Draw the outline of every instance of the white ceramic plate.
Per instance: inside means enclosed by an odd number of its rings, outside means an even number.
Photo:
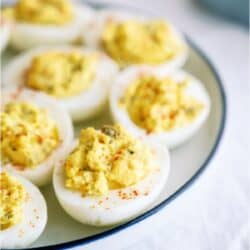
[[[184,68],[193,74],[204,83],[210,95],[212,103],[211,111],[208,119],[201,129],[190,141],[171,152],[171,172],[166,187],[155,203],[145,212],[136,218],[124,224],[113,227],[97,228],[80,224],[68,216],[63,210],[58,203],[53,190],[52,185],[42,188],[42,191],[46,199],[48,206],[48,223],[44,232],[40,238],[31,247],[38,249],[65,249],[90,243],[125,229],[145,219],[151,215],[157,212],[171,202],[174,202],[174,198],[182,194],[199,176],[205,169],[209,162],[213,157],[217,149],[221,139],[225,124],[226,110],[226,104],[225,95],[221,81],[213,65],[204,53],[188,38],[190,50],[190,56]],[[91,126],[101,127],[100,126],[111,122],[108,109],[108,107],[102,115],[88,122],[78,124],[75,128],[77,133],[81,127]],[[7,50],[3,55],[3,66],[15,55],[15,51]],[[118,5],[104,5],[96,3],[94,7],[112,7],[126,9],[131,7]]]

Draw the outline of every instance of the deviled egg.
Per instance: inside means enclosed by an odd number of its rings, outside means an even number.
[[[0,248],[3,249],[25,248],[36,240],[40,236],[44,229],[47,222],[47,207],[44,199],[38,188],[26,179],[11,172],[7,172],[0,169],[0,195],[1,199],[0,206]]]
[[[69,112],[74,121],[82,120],[90,117],[96,114],[104,107],[107,100],[109,87],[118,70],[117,64],[104,54],[95,50],[68,46],[58,46],[56,47],[45,47],[33,49],[15,58],[5,69],[3,73],[3,84],[7,85],[24,86],[34,90],[44,92],[56,98],[58,102],[66,108]]]
[[[0,52],[4,50],[8,43],[9,39],[12,26],[10,21],[9,21],[5,18],[1,16],[0,19]]]
[[[110,97],[110,107],[113,119],[125,127],[133,134],[137,136],[145,136],[149,139],[165,144],[170,148],[176,147],[191,137],[202,125],[208,116],[210,108],[210,98],[204,86],[200,81],[190,74],[181,70],[169,73],[161,70],[144,67],[135,67],[123,71],[117,78],[112,86]]]
[[[40,186],[48,184],[51,180],[53,168],[56,162],[63,160],[65,155],[68,151],[73,139],[73,128],[71,120],[67,112],[53,99],[41,93],[19,88],[6,90],[2,92],[1,118],[0,122],[1,140],[1,163],[4,169],[12,171],[27,178],[36,185]]]
[[[15,24],[10,40],[11,45],[15,48],[21,50],[30,48],[35,46],[47,44],[58,44],[71,43],[77,40],[85,26],[91,19],[94,11],[82,4],[76,4],[69,0],[18,0],[16,4],[2,10],[2,15],[13,20]]]
[[[145,210],[156,199],[163,189],[166,183],[170,167],[168,150],[160,145],[156,144],[148,144],[143,138],[137,139],[131,136],[119,125],[112,126],[104,126],[99,130],[92,128],[86,128],[81,131],[79,140],[72,145],[72,151],[64,162],[57,165],[54,170],[53,179],[53,184],[56,195],[61,205],[70,216],[82,223],[97,226],[105,226],[119,223],[134,217]]]
[[[146,18],[146,17],[126,13],[113,9],[106,9],[108,10],[99,11],[95,19],[88,23],[83,33],[83,39],[85,44],[90,47],[102,48],[110,57],[117,61],[121,68],[133,65],[142,65],[142,64],[161,67],[169,70],[180,67],[185,63],[187,56],[187,46],[183,37],[173,26],[166,21],[161,19]]]

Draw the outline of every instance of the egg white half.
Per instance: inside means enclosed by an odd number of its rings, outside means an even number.
[[[3,168],[14,172],[28,179],[36,185],[39,186],[43,186],[47,184],[51,181],[53,169],[54,165],[58,162],[64,160],[65,155],[68,151],[73,140],[73,126],[70,117],[64,108],[59,105],[56,101],[48,96],[41,93],[22,88],[11,88],[5,89],[2,93],[2,107],[9,102],[13,101],[20,102],[26,102],[31,103],[41,108],[45,108],[48,112],[48,114],[55,122],[58,128],[60,137],[60,143],[59,145],[44,162],[33,168],[24,168],[14,165],[10,163],[3,165]]]
[[[0,52],[4,50],[7,45],[9,41],[11,30],[12,26],[10,22],[2,18],[0,20]]]
[[[111,113],[114,121],[123,125],[132,134],[136,136],[145,136],[149,139],[166,145],[170,148],[176,147],[183,143],[192,137],[200,128],[208,117],[210,110],[210,99],[208,94],[205,88],[201,82],[196,78],[192,75],[182,70],[175,71],[170,73],[164,70],[160,69],[154,69],[147,67],[134,67],[123,71],[119,75],[116,79],[112,87],[109,98]],[[186,90],[186,94],[195,97],[199,101],[204,104],[204,108],[198,116],[198,117],[188,124],[183,127],[175,129],[171,131],[166,131],[148,134],[147,134],[145,130],[136,125],[131,119],[127,111],[123,108],[119,106],[119,101],[122,96],[124,96],[126,90],[128,86],[136,80],[140,75],[152,75],[161,78],[168,76],[170,76],[178,82],[180,82],[185,79],[189,77],[190,81]]]
[[[16,21],[13,31],[11,34],[10,43],[13,47],[19,50],[23,50],[28,49],[32,47],[44,45],[59,44],[71,43],[75,41],[79,38],[82,31],[87,23],[92,19],[94,14],[94,10],[84,5],[80,4],[73,4],[74,10],[74,17],[73,21],[68,24],[62,26],[52,25],[42,25]]]
[[[151,17],[146,17],[141,15],[129,13],[112,8],[107,8],[107,9],[96,12],[96,16],[86,25],[84,31],[82,35],[82,39],[86,46],[91,47],[97,48],[101,49],[101,36],[107,22],[111,20],[118,22],[122,22],[128,20],[138,20],[144,22],[154,19]],[[182,67],[186,61],[188,56],[188,48],[186,44],[185,40],[181,33],[176,30],[173,25],[168,22],[173,33],[183,47],[183,51],[174,58],[161,64],[157,64],[157,67],[161,67],[162,69],[171,71],[174,69]],[[156,67],[156,65],[147,64],[153,67]]]
[[[108,96],[108,92],[111,84],[118,71],[118,67],[117,64],[103,53],[92,49],[83,48],[71,46],[46,46],[32,49],[18,56],[11,61],[6,67],[3,73],[2,83],[6,86],[20,86],[24,85],[25,78],[24,77],[25,72],[31,64],[33,58],[38,55],[44,52],[49,51],[65,51],[63,52],[77,51],[80,53],[88,54],[93,52],[99,55],[100,59],[97,64],[96,75],[93,81],[88,88],[76,95],[64,98],[59,99],[59,98],[56,99],[59,103],[67,109],[71,116],[74,121],[78,121],[86,119],[91,117],[100,112],[105,105],[107,101]]]
[[[23,217],[22,221],[15,225],[7,229],[0,231],[0,248],[7,249],[25,248],[36,240],[40,236],[44,229],[47,222],[47,208],[45,200],[38,188],[29,181],[27,179],[23,178],[19,175],[14,174],[13,172],[9,172],[10,174],[15,176],[20,183],[24,186],[25,190],[28,194],[28,195],[24,202],[25,202],[23,209]]]
[[[163,146],[156,144],[150,144],[155,157],[156,169],[141,181],[134,185],[126,188],[109,191],[108,194],[98,197],[82,197],[79,192],[70,190],[65,187],[65,178],[63,164],[55,166],[53,178],[53,184],[55,192],[60,204],[68,214],[76,220],[82,223],[97,226],[108,226],[126,221],[145,211],[157,198],[164,188],[170,171],[170,162],[168,150]],[[74,148],[75,144],[71,147]]]

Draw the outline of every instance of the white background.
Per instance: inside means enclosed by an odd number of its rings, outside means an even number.
[[[179,28],[190,36],[207,54],[212,60],[224,81],[228,102],[228,114],[227,125],[223,140],[218,152],[205,172],[197,182],[182,195],[160,212],[135,226],[115,235],[99,241],[83,248],[87,249],[118,250],[163,250],[167,249],[174,250],[222,250],[227,249],[232,250],[237,249],[250,250],[250,225],[248,209],[250,212],[250,162],[249,133],[250,129],[249,94],[249,64],[248,57],[249,35],[247,29],[227,21],[208,12],[193,0],[117,0],[113,2],[120,2],[148,9],[166,17]]]

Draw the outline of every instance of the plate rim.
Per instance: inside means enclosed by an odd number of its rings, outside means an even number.
[[[216,138],[215,142],[210,152],[205,160],[197,172],[185,183],[176,191],[166,199],[148,211],[127,222],[116,227],[101,233],[96,234],[85,238],[57,244],[40,247],[28,248],[31,249],[37,250],[58,249],[67,249],[78,246],[82,246],[96,241],[115,234],[122,230],[126,229],[138,223],[155,214],[165,207],[189,188],[194,184],[207,168],[212,159],[215,155],[218,149],[223,137],[225,129],[227,117],[227,101],[225,89],[222,81],[217,70],[209,57],[201,50],[199,46],[195,43],[186,35],[185,36],[189,46],[193,48],[204,60],[207,64],[209,68],[214,75],[217,83],[220,95],[221,102],[222,108],[222,113],[220,121],[220,126]]]
[[[155,214],[165,207],[178,197],[188,189],[195,183],[204,172],[207,168],[212,159],[215,155],[219,147],[223,137],[226,125],[227,117],[227,100],[226,93],[223,82],[217,69],[212,61],[202,49],[184,32],[182,32],[189,46],[197,52],[202,58],[206,63],[213,74],[216,80],[218,86],[222,108],[222,114],[220,120],[220,126],[216,138],[215,142],[205,161],[201,165],[201,166],[192,177],[170,196],[148,211],[125,223],[108,230],[85,238],[57,244],[45,246],[27,248],[30,250],[37,250],[60,249],[68,249],[73,247],[82,246],[96,241],[115,234],[138,223]],[[143,8],[139,8],[135,6],[127,4],[121,3],[113,3],[104,1],[100,2],[95,0],[93,1],[88,1],[88,0],[83,3],[93,7],[107,7],[122,8],[130,9],[135,11],[138,10],[142,12],[153,12]]]

